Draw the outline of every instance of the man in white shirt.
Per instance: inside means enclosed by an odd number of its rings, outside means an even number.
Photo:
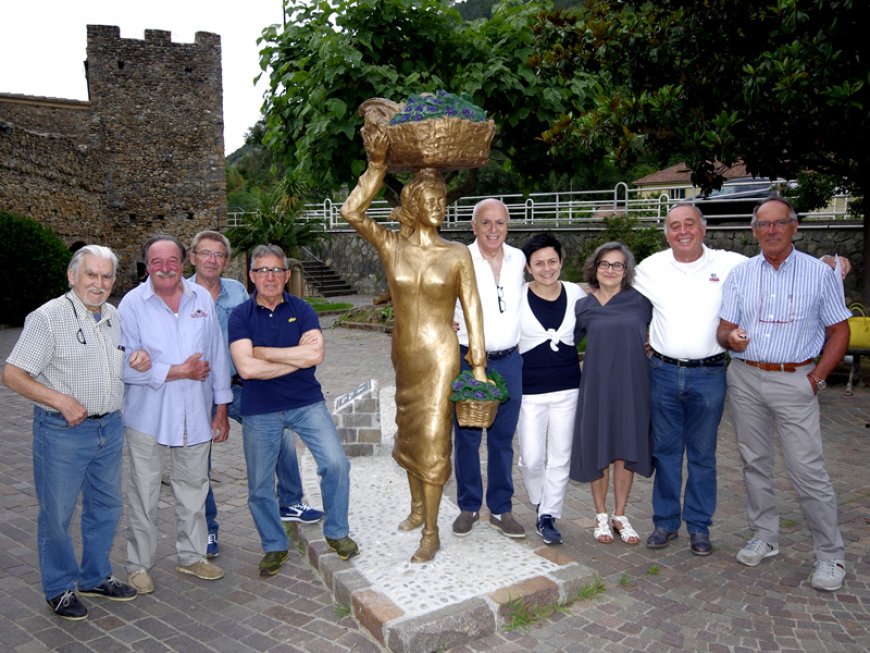
[[[509,214],[507,207],[499,200],[491,198],[480,201],[474,208],[471,223],[477,239],[469,245],[484,319],[485,342],[487,353],[487,370],[497,370],[505,379],[510,398],[499,406],[495,421],[487,430],[487,452],[488,456],[486,504],[490,512],[489,524],[512,539],[525,537],[525,530],[512,516],[513,480],[513,437],[516,431],[522,397],[522,358],[518,350],[522,288],[524,277],[525,257],[522,251],[504,243],[508,232]],[[481,428],[464,428],[455,423],[454,459],[457,487],[457,502],[461,511],[453,525],[453,532],[458,536],[468,535],[479,516],[478,512],[483,502],[483,490],[479,451],[482,435]],[[458,303],[454,319],[459,326],[458,335],[460,346],[461,369],[470,369],[465,359],[469,341],[462,310]]]
[[[703,244],[707,223],[699,210],[691,204],[678,204],[669,211],[665,221],[665,235],[670,248],[650,256],[637,266],[634,286],[654,304],[649,338],[652,354],[650,360],[652,447],[654,469],[653,500],[654,532],[647,538],[647,547],[654,549],[664,548],[676,537],[682,521],[686,522],[693,554],[704,556],[712,552],[708,531],[716,506],[716,443],[718,426],[723,412],[726,389],[726,355],[715,339],[724,282],[731,270],[747,258],[743,255],[723,250],[713,250]],[[683,454],[687,459],[687,476],[684,502],[681,509]]]

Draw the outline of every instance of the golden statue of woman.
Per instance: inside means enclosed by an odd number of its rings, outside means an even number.
[[[411,496],[411,513],[399,525],[400,530],[413,530],[423,525],[421,543],[410,561],[424,562],[432,559],[440,546],[437,521],[443,487],[451,474],[452,426],[451,382],[459,372],[459,345],[453,326],[454,308],[458,297],[463,310],[471,339],[467,359],[477,380],[486,381],[483,324],[472,261],[467,246],[443,239],[438,230],[444,219],[446,207],[446,185],[439,171],[431,168],[416,170],[412,179],[401,191],[401,205],[397,210],[402,227],[399,232],[384,228],[364,213],[382,187],[387,169],[388,144],[385,123],[367,118],[362,133],[368,156],[368,167],[341,209],[342,217],[376,249],[385,270],[395,315],[391,354],[396,376],[397,431],[393,453],[395,460],[407,471]]]

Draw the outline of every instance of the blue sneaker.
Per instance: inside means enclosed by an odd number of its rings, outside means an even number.
[[[561,544],[563,541],[561,533],[555,527],[555,520],[552,516],[544,514],[537,519],[536,526],[536,533],[543,538],[544,543],[548,545]]]
[[[283,522],[296,522],[304,524],[311,524],[319,522],[324,516],[324,512],[313,508],[304,503],[298,503],[291,506],[284,506],[280,507],[280,517]]]
[[[208,535],[207,550],[206,555],[208,559],[212,559],[219,556],[219,547],[217,539],[217,533],[209,533]]]

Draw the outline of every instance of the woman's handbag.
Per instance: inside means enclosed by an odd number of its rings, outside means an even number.
[[[849,306],[849,310],[856,316],[848,319],[848,323],[850,330],[850,338],[848,347],[850,350],[859,349],[870,349],[870,317],[867,317],[863,304],[858,303],[854,303]]]

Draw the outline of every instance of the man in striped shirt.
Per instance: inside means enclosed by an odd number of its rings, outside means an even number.
[[[838,527],[836,496],[824,465],[817,393],[826,387],[825,379],[844,356],[849,341],[848,312],[836,273],[821,261],[796,250],[791,240],[799,228],[795,211],[785,199],[773,198],[762,202],[753,212],[752,227],[762,253],[733,269],[725,287],[717,337],[720,344],[734,353],[727,375],[728,398],[742,462],[747,495],[747,517],[753,536],[736,557],[739,562],[750,567],[778,554],[779,518],[773,474],[774,461],[773,428],[779,432],[784,460],[812,536],[815,559],[811,585],[818,590],[838,591],[845,577],[844,543]]]

